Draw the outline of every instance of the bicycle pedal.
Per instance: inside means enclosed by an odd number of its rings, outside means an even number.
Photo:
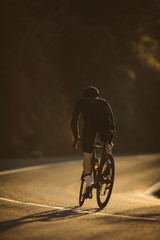
[[[86,199],[92,199],[93,195],[91,194],[87,195],[85,194],[82,196]]]
[[[98,186],[98,182],[93,184],[92,183],[92,188],[97,188]]]

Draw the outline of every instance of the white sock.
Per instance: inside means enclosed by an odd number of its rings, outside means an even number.
[[[86,187],[91,186],[91,175],[86,175],[85,177],[86,183]]]

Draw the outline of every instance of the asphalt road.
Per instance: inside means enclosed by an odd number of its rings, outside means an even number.
[[[96,200],[95,192],[93,192],[94,196],[92,200],[86,200],[83,207],[78,207],[78,199],[82,166],[82,161],[75,161],[63,163],[62,158],[60,163],[53,163],[49,161],[49,165],[45,165],[11,170],[7,171],[7,166],[0,173],[0,240],[9,239],[39,239],[65,240],[78,239],[82,240],[85,239],[115,239],[132,240],[130,239],[155,240],[160,240],[160,199],[152,195],[160,180],[160,155],[155,155],[147,155],[119,157],[115,157],[116,173],[114,187],[109,203],[103,210],[99,210]],[[18,165],[15,159],[14,160],[16,168]],[[41,159],[38,163],[41,164]]]

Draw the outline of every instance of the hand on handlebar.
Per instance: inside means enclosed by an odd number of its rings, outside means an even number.
[[[73,135],[71,140],[73,144],[75,140],[75,137]]]
[[[72,137],[72,146],[74,150],[77,150],[77,144],[79,140],[80,142],[80,137],[76,138],[73,136]]]

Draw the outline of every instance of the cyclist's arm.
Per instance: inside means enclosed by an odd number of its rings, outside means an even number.
[[[78,138],[79,134],[79,130],[78,126],[80,115],[80,105],[79,101],[78,101],[75,106],[73,111],[71,123],[71,127],[73,134],[74,138]]]
[[[110,121],[110,131],[111,129],[114,133],[115,129],[115,123],[113,113],[111,108],[109,104],[107,102],[108,111],[109,109]]]
[[[113,143],[112,142],[113,136],[115,129],[115,125],[113,113],[111,108],[109,104],[107,102],[108,113],[109,111],[110,124],[110,128],[108,132],[108,138],[110,146],[113,147]]]

